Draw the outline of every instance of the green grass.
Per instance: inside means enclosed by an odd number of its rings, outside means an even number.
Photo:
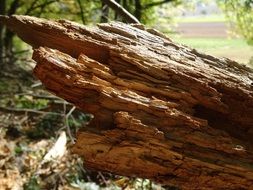
[[[209,22],[226,22],[226,19],[224,15],[210,15],[212,16],[208,15],[210,16],[200,16],[196,17],[198,16],[181,17],[176,18],[175,21],[181,23],[192,23]]]
[[[213,38],[193,38],[173,37],[174,41],[181,43],[196,49],[203,52],[219,57],[226,57],[244,64],[248,63],[250,58],[253,56],[253,47],[248,45],[243,39],[233,39]]]

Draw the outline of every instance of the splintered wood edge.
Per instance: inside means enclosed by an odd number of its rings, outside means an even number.
[[[117,173],[121,175],[139,176],[149,178],[165,184],[172,184],[187,189],[202,188],[212,188],[247,189],[252,183],[252,133],[253,115],[252,85],[253,73],[251,69],[228,59],[221,59],[201,53],[193,49],[175,43],[165,36],[157,31],[140,26],[131,26],[120,23],[101,24],[94,28],[87,27],[64,20],[52,21],[26,16],[13,16],[9,17],[0,17],[0,22],[3,22],[24,40],[35,48],[33,59],[38,63],[33,72],[42,82],[48,90],[74,104],[83,111],[93,113],[95,117],[89,127],[80,130],[74,150],[84,157],[86,167]]]
[[[38,62],[34,71],[35,75],[41,80],[48,90],[65,99],[74,104],[81,109],[94,114],[95,118],[89,127],[80,131],[77,135],[77,141],[72,151],[83,157],[87,168],[116,173],[122,175],[130,176],[134,175],[152,179],[161,183],[177,185],[187,188],[192,186],[197,177],[191,172],[196,171],[201,172],[204,168],[210,172],[202,175],[201,181],[197,181],[198,185],[206,186],[204,181],[209,180],[218,187],[234,187],[226,185],[228,180],[234,180],[234,186],[246,186],[253,182],[253,174],[250,169],[237,165],[234,161],[227,158],[229,154],[237,155],[238,160],[242,157],[251,159],[252,155],[247,155],[247,151],[236,149],[235,143],[231,137],[218,129],[210,128],[204,120],[196,120],[191,125],[191,116],[185,116],[186,122],[182,124],[183,119],[183,113],[178,115],[171,112],[174,117],[164,115],[162,110],[167,109],[163,106],[171,106],[174,110],[176,105],[168,104],[161,100],[155,100],[154,103],[146,97],[142,97],[135,93],[130,97],[127,95],[132,94],[130,84],[128,89],[120,87],[125,81],[114,75],[110,68],[82,54],[77,60],[67,55],[57,51],[46,48],[40,48],[34,51],[34,59]],[[178,120],[182,125],[179,129],[173,127]],[[153,124],[145,125],[145,118],[149,118],[149,122],[153,120]],[[201,157],[208,157],[214,161],[201,161]],[[167,132],[163,125],[170,126],[172,131]],[[207,153],[212,149],[218,152],[219,156],[212,153]],[[215,177],[211,176],[212,173],[220,173]],[[226,177],[222,177],[224,171],[226,171]],[[150,103],[143,106],[145,101]],[[187,175],[187,180],[182,177]],[[171,176],[169,181],[166,176]],[[198,145],[194,149],[194,144]],[[219,160],[219,164],[215,163]],[[219,181],[223,178],[223,182]],[[244,159],[243,163],[246,164]]]

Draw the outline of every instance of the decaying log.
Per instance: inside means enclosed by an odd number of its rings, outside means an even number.
[[[18,34],[20,38],[34,47],[33,59],[37,62],[34,72],[35,76],[40,79],[48,90],[74,104],[82,110],[93,114],[94,118],[88,127],[81,129],[77,135],[77,141],[72,151],[82,156],[86,167],[97,170],[107,171],[122,175],[143,177],[165,184],[173,185],[183,189],[253,189],[253,70],[228,59],[222,59],[201,53],[196,50],[176,43],[154,29],[146,29],[141,25],[128,25],[120,23],[100,24],[96,27],[87,27],[65,20],[51,21],[25,16],[0,17],[1,22]]]

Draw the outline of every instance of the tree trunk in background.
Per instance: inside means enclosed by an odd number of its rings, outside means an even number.
[[[13,41],[14,33],[8,29],[5,32],[4,41],[5,53],[4,51],[6,58],[7,56],[8,62],[8,63],[12,63],[14,62],[13,59],[14,61],[13,52]],[[14,0],[11,4],[9,9],[7,13],[8,16],[15,14],[20,5],[20,0]]]
[[[5,32],[4,39],[3,44],[4,42],[4,56],[6,57],[6,61],[9,63],[13,63],[13,41],[14,33],[7,29]]]
[[[146,29],[141,25],[127,25],[118,23],[100,24],[95,29],[61,20],[57,22],[25,16],[14,16],[7,18],[0,17],[0,20],[19,35],[24,40],[35,48],[33,58],[37,63],[34,73],[42,82],[48,90],[74,104],[82,110],[93,114],[94,118],[90,124],[79,131],[73,151],[83,157],[86,168],[111,172],[122,175],[148,178],[161,183],[176,186],[182,189],[253,189],[253,70],[228,59],[221,59],[201,53],[195,50],[173,42],[166,36],[153,29]]]
[[[118,20],[118,16],[119,16],[117,12],[115,10],[114,15],[114,20]],[[115,1],[119,4],[121,4],[121,0],[117,0]],[[123,3],[123,7],[127,10],[128,10],[124,5]]]
[[[0,25],[0,65],[4,64],[4,42],[3,44],[4,40],[4,27],[1,23]],[[6,5],[6,0],[0,0],[0,15],[5,15]]]
[[[135,10],[134,14],[136,18],[140,21],[141,21],[142,12],[142,8],[141,1],[139,0],[135,0]]]
[[[0,52],[1,58],[0,63],[4,64],[5,63],[13,63],[13,41],[14,33],[8,29],[5,29],[3,25],[0,25]],[[16,0],[12,1],[8,10],[7,11],[6,4],[7,0],[0,0],[0,15],[6,15],[11,16],[9,15],[15,14],[20,5],[20,0]]]

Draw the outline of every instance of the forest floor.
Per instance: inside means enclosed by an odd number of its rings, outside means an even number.
[[[69,144],[62,144],[63,148],[60,156],[54,153],[54,159],[49,160],[45,160],[45,156],[52,148],[61,133],[66,130],[64,116],[66,113],[61,112],[61,107],[65,107],[65,112],[70,108],[65,102],[49,94],[42,90],[38,82],[31,75],[31,71],[25,71],[22,69],[12,69],[12,72],[2,70],[0,80],[0,140],[0,190],[15,189],[35,190],[42,189],[73,189],[72,187],[81,182],[82,172],[81,167],[81,160],[76,157],[71,155],[65,148]],[[70,132],[74,132],[72,128]]]

